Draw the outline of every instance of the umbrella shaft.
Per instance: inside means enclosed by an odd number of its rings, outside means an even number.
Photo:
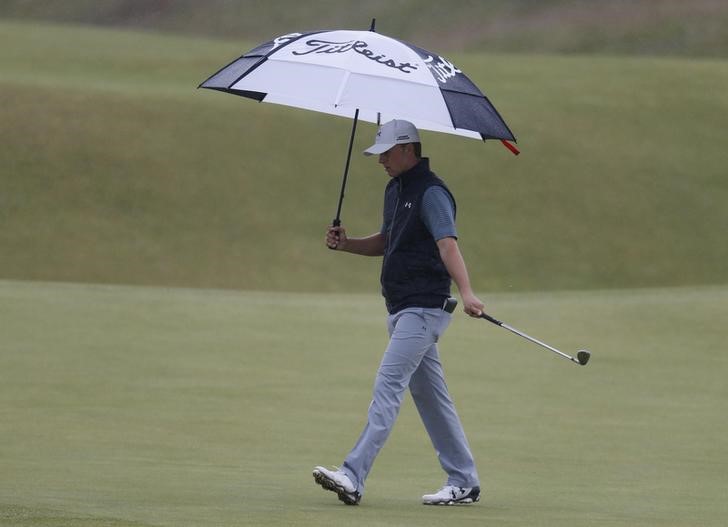
[[[358,107],[355,112],[349,144],[345,167],[342,182],[336,215],[335,219],[333,221],[333,226],[339,226],[341,222],[340,218],[342,205],[345,193],[345,191],[348,175],[351,157],[356,130],[358,119],[359,111]]]

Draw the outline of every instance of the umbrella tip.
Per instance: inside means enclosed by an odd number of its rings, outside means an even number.
[[[368,30],[374,32],[375,30],[376,20],[374,17],[371,22],[370,29]]]
[[[501,139],[502,144],[507,148],[515,155],[519,155],[520,151],[516,146],[509,142],[505,140]]]

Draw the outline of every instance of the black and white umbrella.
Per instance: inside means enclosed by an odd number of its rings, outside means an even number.
[[[519,152],[509,141],[515,141],[515,137],[492,104],[467,76],[447,59],[418,47],[374,32],[374,21],[369,31],[337,30],[286,34],[258,46],[223,68],[202,83],[199,87],[227,92],[261,101],[307,109],[354,119],[339,203],[334,224],[338,225],[357,120],[380,124],[396,118],[408,120],[420,129],[442,132],[478,139],[500,139],[514,154]]]

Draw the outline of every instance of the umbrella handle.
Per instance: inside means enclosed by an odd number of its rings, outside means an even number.
[[[337,218],[332,221],[332,226],[335,227],[339,227],[341,224],[341,220],[338,218]],[[331,250],[337,250],[337,247],[333,247],[329,246],[327,247]],[[337,244],[338,246],[339,235],[338,237],[338,233],[336,236]]]
[[[339,227],[341,224],[340,216],[343,202],[348,175],[351,157],[356,130],[358,119],[359,111],[358,107],[355,112],[353,124],[349,143],[347,157],[344,171],[339,199],[337,209],[336,216],[332,223],[333,227]],[[335,249],[330,247],[331,250]]]

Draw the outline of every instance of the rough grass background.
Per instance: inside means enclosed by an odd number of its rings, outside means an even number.
[[[255,0],[210,0],[203,2],[192,0],[103,0],[70,0],[63,2],[48,0],[5,0],[0,6],[0,17],[135,28],[219,37],[260,40],[295,31],[339,28],[368,29],[372,18],[376,18],[378,31],[442,51],[501,51],[723,57],[728,57],[728,5],[720,0],[612,0],[608,1],[582,0],[490,0],[445,2],[434,0],[314,0],[304,3],[294,0],[259,1]]]
[[[196,89],[199,82],[247,48],[247,44],[78,27],[0,23],[0,84],[6,102],[0,108],[1,185],[0,276],[8,278],[309,291],[371,291],[377,279],[377,261],[332,254],[322,246],[324,228],[334,216],[350,127],[349,121]],[[728,153],[721,143],[728,106],[728,63],[716,60],[572,57],[467,53],[452,57],[486,91],[519,137],[523,154],[516,158],[501,146],[432,133],[424,134],[425,151],[458,198],[461,242],[475,285],[484,290],[532,290],[711,284],[728,282],[728,206]],[[374,160],[355,155],[342,217],[351,234],[369,234],[380,227],[381,191],[387,177]],[[361,125],[355,148],[362,151],[372,140],[374,126]]]

